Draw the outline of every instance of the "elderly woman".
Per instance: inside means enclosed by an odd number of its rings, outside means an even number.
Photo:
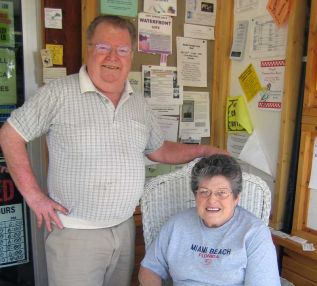
[[[242,173],[239,165],[234,158],[226,155],[215,155],[202,159],[192,168],[191,188],[195,196],[196,208],[188,209],[176,215],[163,226],[159,235],[149,248],[141,264],[139,279],[142,286],[150,286],[161,285],[163,279],[173,279],[173,286],[182,285],[234,285],[271,286],[280,285],[276,254],[269,229],[262,221],[249,212],[238,205],[242,184]]]

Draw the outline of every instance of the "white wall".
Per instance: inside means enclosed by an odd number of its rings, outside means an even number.
[[[42,81],[41,77],[42,71],[41,59],[39,53],[42,43],[41,37],[42,33],[41,28],[41,0],[21,0],[22,4],[22,17],[24,68],[25,99],[28,99],[37,89]],[[32,212],[31,217],[31,231],[32,241],[33,261],[35,281],[35,286],[47,286],[47,274],[44,247],[44,237],[43,228],[37,230],[36,223],[36,219]],[[45,140],[41,138],[28,144],[28,149],[30,158],[33,168],[35,174],[38,179],[40,185],[46,192],[46,175],[45,168],[46,164],[45,159]]]

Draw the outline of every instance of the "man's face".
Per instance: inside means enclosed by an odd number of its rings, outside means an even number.
[[[88,43],[87,56],[87,69],[89,76],[96,87],[104,93],[116,93],[121,94],[126,80],[130,71],[133,57],[131,39],[128,30],[115,27],[110,24],[100,23],[96,28],[92,37]],[[117,48],[124,49],[132,51],[123,56],[117,53]],[[107,46],[107,49],[102,48]]]

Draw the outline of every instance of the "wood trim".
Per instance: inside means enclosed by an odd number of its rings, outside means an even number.
[[[294,0],[292,3],[292,7],[288,22],[288,37],[287,44],[286,63],[284,79],[284,95],[282,105],[281,128],[280,136],[279,153],[277,167],[276,182],[274,196],[274,202],[271,220],[270,223],[274,228],[281,229],[283,222],[286,205],[285,206],[288,184],[290,163],[291,159],[297,109],[298,97],[300,84],[302,60],[304,41],[304,36],[306,13],[306,7],[301,0]]]
[[[310,192],[309,183],[312,164],[312,157],[315,137],[317,137],[317,91],[316,87],[317,77],[317,43],[316,39],[317,27],[317,0],[312,0],[311,2],[308,45],[308,49],[306,71],[305,85],[304,102],[301,131],[301,137],[298,169],[295,201],[292,230],[292,234],[305,238],[316,244],[317,242],[317,231],[307,226],[308,211],[309,207]]]
[[[82,0],[81,3],[82,24],[82,62],[85,63],[86,59],[86,50],[87,46],[86,39],[86,32],[87,28],[92,20],[97,16],[99,8],[97,2],[100,3],[96,0]]]
[[[217,17],[215,31],[215,40],[213,72],[211,103],[211,144],[219,148],[226,149],[226,144],[227,138],[225,130],[226,108],[227,97],[229,93],[230,77],[230,72],[231,62],[229,56],[232,43],[233,25],[233,18],[234,0],[229,0],[225,1],[217,1]]]
[[[317,264],[317,250],[313,251],[303,251],[302,248],[301,244],[295,242],[291,240],[274,235],[272,235],[272,238],[275,245],[283,247],[290,250],[295,253],[300,255],[300,256],[308,258],[316,262]]]
[[[305,91],[304,104],[304,108],[314,107],[316,110],[317,106],[317,85],[316,87],[317,79],[317,43],[316,39],[317,33],[317,17],[316,13],[317,9],[317,0],[311,0],[311,13],[309,29],[308,47],[307,64],[306,68]]]
[[[317,243],[317,234],[316,230],[311,229],[306,225],[307,221],[309,203],[310,191],[309,187],[308,187],[310,176],[312,164],[312,156],[314,144],[314,140],[317,135],[317,121],[315,117],[315,124],[303,124],[302,127],[300,148],[297,181],[296,190],[297,190],[295,199],[294,214],[293,219],[292,234],[297,235],[310,240]]]
[[[285,249],[284,254],[283,260],[282,277],[284,277],[295,284],[295,285],[316,286],[317,278],[317,261],[306,256],[300,254],[289,249]]]

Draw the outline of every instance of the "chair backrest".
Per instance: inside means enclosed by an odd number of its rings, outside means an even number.
[[[173,215],[187,208],[195,206],[195,199],[190,187],[191,169],[198,160],[196,159],[180,169],[173,172],[155,177],[148,180],[145,185],[145,191],[141,201],[142,220],[143,226],[143,232],[145,243],[146,249],[157,236],[163,224]],[[265,224],[268,225],[271,206],[271,193],[265,181],[257,176],[243,172],[243,187],[240,199],[240,205],[264,221]]]

